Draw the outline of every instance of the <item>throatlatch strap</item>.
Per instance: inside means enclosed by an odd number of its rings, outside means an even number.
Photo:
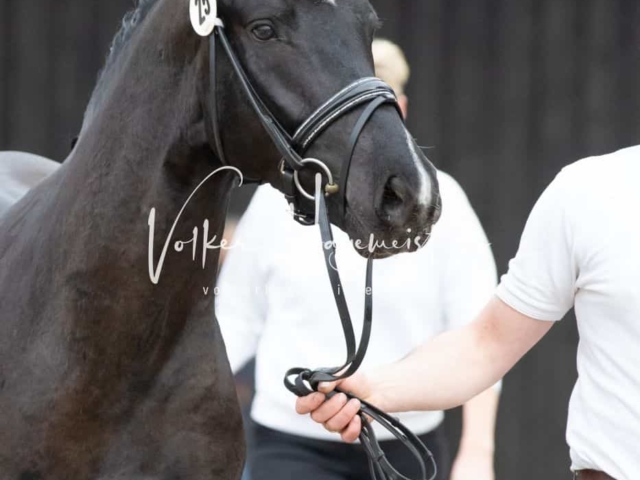
[[[217,47],[216,42],[216,33],[210,36],[209,49],[210,82],[211,86],[209,94],[209,107],[213,132],[214,136],[215,145],[219,159],[223,166],[228,166],[221,136],[219,122],[219,114],[217,106],[216,88],[217,82],[217,72],[216,51]]]

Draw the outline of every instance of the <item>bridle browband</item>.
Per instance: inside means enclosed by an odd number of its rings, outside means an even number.
[[[223,22],[217,18],[215,29],[209,37],[210,87],[208,103],[217,156],[223,165],[227,165],[220,129],[216,96],[216,52],[218,40],[229,60],[244,92],[258,118],[282,157],[279,169],[285,196],[294,209],[294,218],[304,225],[319,224],[326,265],[347,345],[347,358],[345,364],[339,367],[315,370],[295,368],[287,372],[284,383],[288,390],[301,397],[316,392],[320,382],[331,382],[347,378],[355,373],[361,365],[367,350],[372,330],[372,257],[367,261],[365,308],[363,330],[357,347],[353,326],[337,269],[332,264],[336,251],[325,200],[325,196],[340,195],[343,214],[346,208],[346,190],[351,162],[361,133],[375,112],[383,105],[392,105],[403,119],[394,92],[386,83],[376,78],[364,78],[353,82],[316,109],[292,136],[281,125],[256,93],[226,36]],[[419,438],[397,420],[361,399],[361,412],[362,428],[359,439],[368,456],[372,479],[377,480],[413,480],[403,475],[389,463],[375,436],[374,430],[366,416],[372,418],[393,434],[413,455],[420,466],[421,475],[418,480],[434,480],[438,471],[432,455]],[[306,151],[325,130],[341,117],[364,105],[367,105],[355,125],[350,137],[348,150],[336,183],[329,167],[320,160],[302,157]],[[315,195],[308,193],[301,184],[299,174],[307,166],[312,166],[321,172],[316,174]],[[311,213],[302,211],[302,200],[315,201],[315,211]],[[432,475],[428,475],[427,462],[432,463]],[[336,389],[328,398],[341,391]],[[350,399],[355,397],[343,391]],[[323,188],[323,175],[327,179]]]

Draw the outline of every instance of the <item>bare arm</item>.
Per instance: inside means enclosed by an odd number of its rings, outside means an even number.
[[[495,479],[494,464],[495,440],[495,427],[499,398],[499,394],[496,388],[491,388],[464,404],[463,409],[463,415],[462,434],[457,456],[452,467],[451,480],[459,480],[473,478],[491,480]]]
[[[550,329],[554,323],[535,320],[519,313],[495,297],[489,302],[476,321],[461,329],[445,333],[431,340],[400,362],[366,375],[360,374],[344,381],[340,387],[389,412],[397,412],[427,410],[445,410],[461,405],[489,388],[505,375]],[[314,394],[298,400],[297,409],[300,414],[312,413],[312,418],[333,432],[342,432],[345,441],[354,441],[360,430],[359,418],[355,416],[359,406],[356,400],[346,404],[343,396],[338,395],[324,404],[323,394]],[[333,387],[325,385],[325,391]]]
[[[463,425],[459,451],[461,453],[469,451],[481,451],[493,456],[495,448],[495,428],[499,398],[499,394],[494,388],[490,388],[481,394],[466,403],[463,407]]]

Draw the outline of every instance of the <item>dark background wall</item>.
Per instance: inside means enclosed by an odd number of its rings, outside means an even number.
[[[640,3],[635,0],[373,0],[385,24],[381,34],[399,43],[405,49],[414,72],[408,91],[411,101],[410,128],[422,145],[433,147],[427,152],[436,165],[452,174],[464,186],[491,239],[501,274],[516,251],[521,229],[535,200],[561,167],[580,158],[640,143]],[[132,6],[131,0],[0,0],[0,150],[22,149],[60,160],[68,154],[70,141],[80,127],[83,110],[121,17]],[[497,478],[529,480],[567,478],[568,453],[564,440],[567,404],[575,376],[575,352],[577,341],[574,319],[570,317],[558,327],[506,377],[498,425]],[[459,425],[459,417],[453,414],[447,424],[454,437]]]

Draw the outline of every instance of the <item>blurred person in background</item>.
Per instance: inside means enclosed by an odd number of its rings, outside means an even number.
[[[250,421],[250,410],[254,392],[255,362],[252,360],[243,366],[243,368],[234,372],[235,376],[234,380],[243,418],[245,424]],[[229,214],[226,220],[222,245],[231,247],[234,242],[235,231],[237,227],[239,219],[236,215]],[[219,268],[223,268],[222,267],[230,248],[220,248]],[[250,480],[249,468],[245,468],[243,475],[241,480]],[[245,431],[246,437],[246,442],[249,448],[251,444],[250,431]]]
[[[293,220],[283,197],[269,185],[259,189],[236,230],[232,249],[228,253],[218,282],[216,311],[233,371],[238,371],[256,355],[256,395],[252,406],[251,443],[248,463],[252,480],[370,480],[367,456],[360,447],[346,444],[294,411],[295,397],[283,387],[282,378],[291,366],[336,364],[345,356],[344,341],[326,272],[317,229],[301,226]],[[440,172],[439,178],[444,207],[443,215],[427,247],[419,252],[376,261],[375,268],[374,328],[364,370],[400,360],[421,344],[441,332],[461,326],[472,320],[491,296],[496,284],[496,267],[487,238],[465,194],[453,178]],[[450,478],[454,480],[494,480],[494,432],[499,389],[497,385],[464,404],[462,439]],[[337,259],[356,332],[362,327],[365,260],[358,255],[343,232],[336,230]],[[399,417],[432,451],[440,468],[438,479],[449,479],[450,457],[442,425],[444,413],[438,412],[404,414]],[[394,88],[404,112],[408,109],[404,88],[409,76],[409,67],[400,49],[389,41],[377,40],[374,45],[376,73]],[[376,433],[389,460],[406,475],[417,476],[413,459],[402,444],[376,426]]]
[[[48,159],[36,155],[19,152],[2,152],[0,155],[0,217],[30,190],[59,168],[59,164]]]
[[[475,322],[461,329],[443,334],[426,343],[400,362],[352,377],[341,383],[341,388],[389,412],[448,409],[465,402],[506,374],[571,308],[575,310],[580,339],[577,355],[578,378],[570,400],[566,435],[575,480],[637,480],[640,475],[640,225],[636,218],[640,200],[640,145],[605,156],[585,159],[564,168],[538,200],[527,222],[518,251],[496,292]],[[361,429],[358,400],[343,406],[334,400],[324,401],[323,393],[315,393],[297,401],[298,413],[312,413],[312,418],[334,432],[341,432],[344,440],[353,442]],[[327,393],[334,385],[322,385],[322,391]]]

